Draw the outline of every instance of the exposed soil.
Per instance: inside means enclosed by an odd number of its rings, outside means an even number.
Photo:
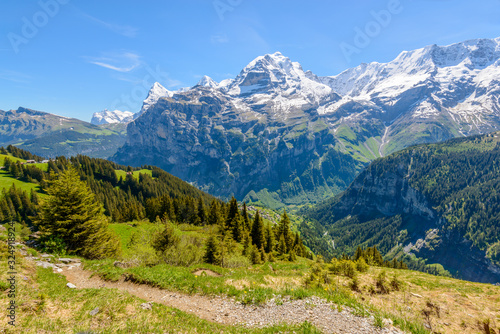
[[[143,284],[136,284],[122,279],[117,282],[108,282],[77,266],[66,266],[57,271],[65,276],[69,282],[74,284],[78,289],[87,288],[115,288],[121,291],[125,291],[149,302],[162,304],[176,308],[206,320],[226,324],[262,327],[280,323],[301,323],[307,320],[325,333],[402,333],[400,330],[391,326],[380,328],[373,325],[373,318],[366,318],[353,315],[349,309],[345,307],[338,308],[335,304],[329,303],[317,297],[313,297],[301,300],[292,300],[285,298],[278,300],[271,299],[263,306],[249,305],[244,305],[230,298],[218,296],[189,295],[177,292],[173,292],[153,287]],[[201,269],[192,274],[220,275],[215,272],[205,269]]]
[[[217,277],[223,276],[222,275],[209,269],[199,269],[195,271],[194,270],[193,274],[199,276],[204,276],[202,275]]]

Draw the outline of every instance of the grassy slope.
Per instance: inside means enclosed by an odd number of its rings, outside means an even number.
[[[13,184],[19,189],[29,192],[33,189],[39,193],[42,198],[46,195],[41,193],[40,192],[40,188],[37,184],[25,182],[14,178],[5,170],[0,170],[0,189],[6,189],[10,188]],[[6,155],[0,154],[0,166],[3,166],[6,157],[8,157],[11,161],[16,162],[18,161],[25,162],[25,160]],[[34,164],[33,166],[40,168],[45,171],[47,170],[49,164]]]
[[[113,289],[69,289],[65,286],[67,282],[63,275],[53,273],[51,269],[36,268],[32,263],[24,261],[19,257],[18,263],[19,273],[17,277],[17,283],[18,293],[16,299],[18,307],[16,317],[16,327],[12,327],[4,323],[4,317],[1,327],[6,329],[8,333],[81,333],[86,332],[117,333],[180,333],[270,333],[295,331],[300,332],[317,333],[307,324],[300,326],[277,326],[261,329],[250,329],[234,326],[228,326],[209,322],[173,308],[154,303],[152,311],[142,309],[139,305],[147,301]],[[7,261],[0,261],[0,275],[3,283],[6,279]],[[6,305],[8,301],[6,293],[0,293],[1,305]],[[98,306],[100,312],[92,317],[89,312]],[[6,287],[2,284],[1,288],[2,292]]]
[[[113,260],[85,261],[86,268],[96,272],[106,279],[117,280],[124,274],[138,282],[149,284],[170,290],[193,294],[216,295],[221,294],[233,297],[244,303],[260,303],[276,295],[304,298],[314,294],[339,304],[353,307],[359,315],[373,314],[377,318],[390,318],[399,326],[413,333],[425,333],[424,323],[431,325],[433,330],[443,333],[477,333],[488,319],[494,327],[500,318],[500,287],[487,284],[476,283],[441,277],[413,271],[371,267],[368,272],[358,274],[361,292],[351,292],[346,288],[352,280],[346,277],[329,274],[330,283],[318,288],[306,288],[304,284],[312,261],[301,259],[296,263],[280,262],[255,265],[250,267],[228,269],[205,264],[188,267],[177,267],[164,264],[150,267],[118,268],[113,266]],[[396,275],[403,284],[401,289],[385,295],[369,293],[370,287],[376,287],[376,279],[381,271],[386,271],[389,280]],[[124,241],[129,240],[134,226],[114,224],[113,229],[118,232]],[[196,276],[192,273],[201,267],[220,273],[221,277],[203,276]],[[183,232],[207,236],[206,231],[202,228],[184,226]]]
[[[138,179],[139,178],[139,174],[147,174],[151,176],[153,171],[145,169],[140,169],[142,170],[133,171],[133,174],[134,178]],[[115,171],[118,178],[122,177],[124,180],[126,177],[127,172],[122,170],[117,170]]]

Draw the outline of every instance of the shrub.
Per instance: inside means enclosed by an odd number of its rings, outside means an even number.
[[[403,283],[399,279],[396,275],[394,275],[390,282],[390,285],[393,290],[398,291],[401,289]]]
[[[349,284],[349,288],[353,291],[355,291],[360,292],[359,281],[357,277],[354,277]]]
[[[42,252],[50,253],[55,254],[62,256],[66,255],[66,251],[67,247],[63,239],[59,237],[53,235],[49,235],[51,236],[46,237],[41,240],[41,248]]]
[[[38,255],[38,253],[35,249],[31,248],[28,248],[27,251],[28,255],[33,256],[33,257]]]
[[[180,241],[179,232],[172,223],[169,222],[165,224],[164,228],[161,232],[157,232],[154,236],[152,241],[152,245],[155,250],[161,254],[165,252],[170,248],[178,245]]]
[[[344,275],[350,278],[354,278],[356,275],[356,266],[354,262],[349,260],[345,260],[347,261],[344,261],[342,270]]]
[[[356,262],[356,270],[362,273],[368,271],[369,267],[369,266],[366,262],[363,257],[360,257]]]
[[[341,273],[341,267],[342,269],[341,262],[335,258],[334,257],[331,261],[330,266],[329,264],[329,269],[332,273],[337,275]]]
[[[376,282],[376,287],[378,288],[378,292],[384,294],[385,294],[389,293],[389,289],[387,285],[386,271],[384,270],[382,271],[381,271],[377,277]]]
[[[261,264],[262,262],[261,254],[259,250],[257,249],[255,245],[252,245],[250,250],[249,253],[249,259],[252,264]]]
[[[225,267],[228,268],[232,268],[247,267],[251,265],[251,263],[247,256],[237,255],[233,254],[228,257],[225,261]]]

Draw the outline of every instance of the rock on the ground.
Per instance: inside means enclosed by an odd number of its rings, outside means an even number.
[[[68,288],[75,289],[76,287],[77,286],[71,283],[67,283],[66,285]]]
[[[73,263],[78,263],[82,261],[80,259],[68,258],[60,258],[57,260],[66,264]]]
[[[48,262],[42,261],[38,261],[34,263],[38,266],[41,266],[43,268],[56,268],[54,264]]]
[[[99,307],[96,307],[96,308],[90,311],[89,313],[91,316],[95,316],[99,311]],[[69,282],[68,284],[70,284]]]
[[[140,305],[141,308],[147,310],[151,310],[152,308],[152,303],[150,302],[146,303],[144,303]]]

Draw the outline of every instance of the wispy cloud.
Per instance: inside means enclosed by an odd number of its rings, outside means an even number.
[[[121,53],[109,54],[99,57],[85,57],[89,63],[93,64],[116,71],[121,72],[129,72],[140,66],[141,64],[140,56],[134,53],[130,52],[123,52]]]
[[[122,25],[114,23],[104,21],[88,14],[81,12],[82,16],[101,26],[102,26],[109,30],[126,37],[132,38],[136,37],[137,33],[138,33],[138,29],[134,27],[126,25]]]
[[[9,70],[4,70],[0,69],[0,80],[5,80],[17,83],[28,83],[31,81],[32,77],[26,74],[20,72]]]
[[[228,43],[229,41],[229,39],[226,34],[220,34],[218,35],[212,35],[210,39],[212,44],[221,44]]]

